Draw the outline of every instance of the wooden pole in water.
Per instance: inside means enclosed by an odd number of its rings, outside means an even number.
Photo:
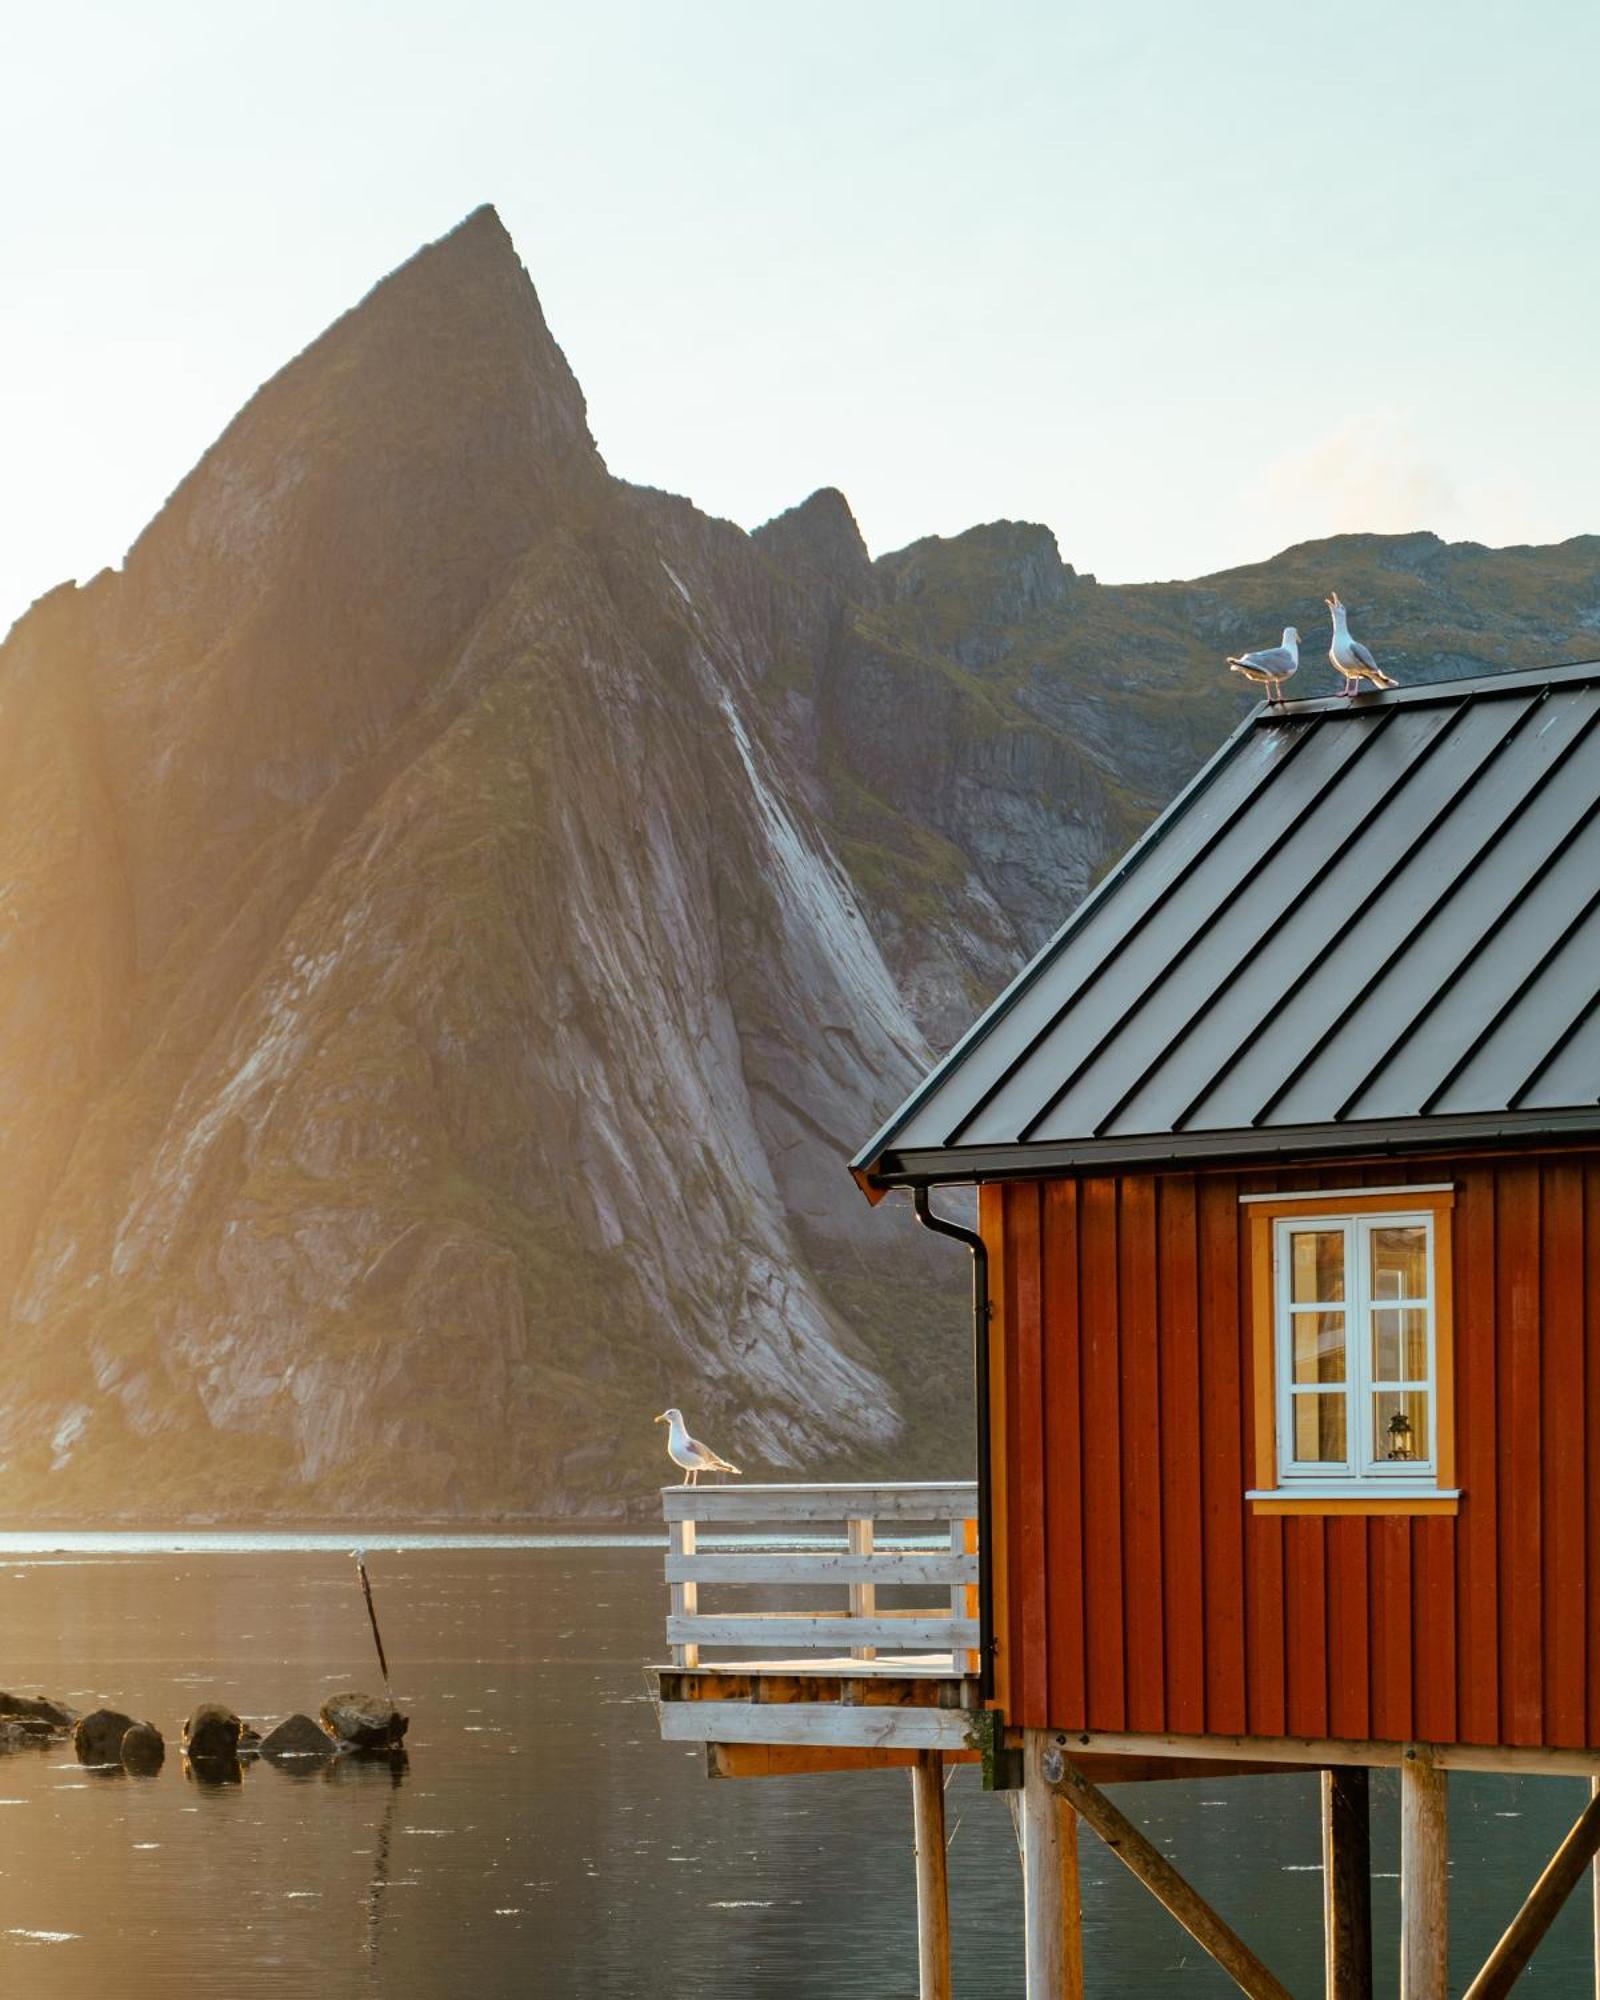
[[[1401,1763],[1401,2000],[1448,2000],[1447,1773],[1415,1749]]]
[[[353,1552],[382,1673],[386,1698],[392,1712],[395,1707],[385,1653],[376,1615],[372,1592],[364,1558],[364,1550],[359,1549]]]
[[[1081,2000],[1084,1994],[1076,1813],[1044,1775],[1043,1762],[1050,1733],[1028,1729],[1024,1735],[1021,1823],[1024,1896],[1026,2000]]]
[[[1373,2000],[1369,1796],[1369,1776],[1364,1767],[1345,1766],[1325,1769],[1321,1775],[1322,1830],[1324,1869],[1325,1976],[1327,2000]]]
[[[951,2000],[949,1920],[943,1758],[938,1751],[923,1750],[911,1769],[914,1821],[918,1931],[919,2000]]]

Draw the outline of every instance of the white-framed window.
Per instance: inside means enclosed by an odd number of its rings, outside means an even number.
[[[1285,1492],[1299,1485],[1356,1482],[1365,1490],[1434,1487],[1439,1475],[1439,1339],[1433,1210],[1286,1215],[1273,1219],[1273,1324],[1278,1484]]]

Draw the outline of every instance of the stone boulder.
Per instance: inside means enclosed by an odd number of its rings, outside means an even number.
[[[32,1697],[0,1690],[0,1720],[34,1724],[51,1733],[65,1733],[71,1730],[78,1719],[78,1712],[63,1704],[42,1696]]]
[[[39,1740],[23,1722],[8,1718],[0,1718],[0,1754],[31,1746]]]
[[[339,1746],[329,1732],[316,1721],[303,1713],[296,1713],[278,1723],[260,1742],[260,1756],[271,1761],[327,1760],[337,1754]]]
[[[333,1695],[321,1705],[320,1714],[323,1725],[338,1742],[357,1750],[390,1750],[399,1746],[409,1727],[409,1721],[386,1701],[366,1693],[352,1691]]]
[[[183,1746],[190,1759],[202,1762],[221,1762],[235,1759],[238,1750],[242,1726],[238,1715],[221,1704],[205,1703],[195,1709],[186,1723],[183,1734]]]
[[[123,1736],[120,1748],[121,1760],[126,1770],[137,1775],[153,1775],[161,1769],[165,1756],[165,1743],[161,1732],[152,1724],[147,1721],[133,1724]]]
[[[74,1747],[79,1761],[86,1765],[120,1765],[122,1741],[134,1724],[134,1718],[119,1711],[101,1707],[82,1716],[75,1725],[73,1736]]]

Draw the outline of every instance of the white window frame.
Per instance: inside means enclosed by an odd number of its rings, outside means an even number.
[[[1360,1492],[1436,1490],[1440,1428],[1436,1246],[1435,1218],[1431,1209],[1293,1214],[1274,1218],[1272,1244],[1273,1340],[1279,1490],[1286,1492],[1309,1486],[1347,1485]],[[1341,1385],[1294,1384],[1293,1323],[1297,1316],[1341,1307],[1333,1301],[1292,1302],[1289,1236],[1311,1232],[1342,1235],[1344,1247],[1345,1382]],[[1373,1377],[1372,1314],[1375,1305],[1426,1311],[1427,1378],[1390,1382]],[[1423,1228],[1427,1297],[1376,1301],[1370,1293],[1370,1239],[1373,1231],[1399,1227]],[[1371,1432],[1372,1397],[1384,1391],[1420,1391],[1427,1395],[1429,1457],[1398,1462],[1376,1455]],[[1293,1405],[1298,1395],[1340,1393],[1345,1397],[1347,1457],[1342,1461],[1298,1461],[1294,1455]]]

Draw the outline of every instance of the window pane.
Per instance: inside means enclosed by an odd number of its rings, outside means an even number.
[[[1375,1308],[1373,1315],[1373,1379],[1380,1381],[1424,1380],[1428,1378],[1427,1351],[1427,1312],[1425,1308],[1392,1308]]]
[[[1291,1232],[1291,1299],[1298,1304],[1338,1301],[1344,1299],[1344,1240],[1342,1232],[1319,1230]]]
[[[1428,1394],[1421,1391],[1380,1391],[1373,1396],[1373,1457],[1380,1462],[1426,1461],[1430,1455]]]
[[[1426,1253],[1426,1231],[1422,1225],[1376,1228],[1370,1232],[1372,1298],[1377,1301],[1427,1298],[1429,1293]]]
[[[1343,1312],[1305,1312],[1292,1315],[1293,1357],[1293,1378],[1296,1383],[1341,1383],[1346,1379],[1345,1318]]]
[[[1314,1392],[1293,1397],[1294,1452],[1296,1460],[1303,1463],[1343,1463],[1346,1458],[1346,1399],[1343,1393]]]

